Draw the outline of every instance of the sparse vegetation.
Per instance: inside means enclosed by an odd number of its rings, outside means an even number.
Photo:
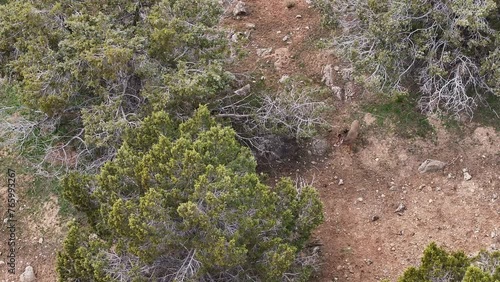
[[[433,133],[434,130],[428,121],[426,116],[419,112],[416,100],[412,97],[404,93],[390,97],[380,97],[374,102],[365,103],[364,109],[368,112],[372,113],[377,119],[377,125],[391,128],[397,135],[405,138],[424,137],[430,137]],[[386,123],[390,121],[390,125]]]

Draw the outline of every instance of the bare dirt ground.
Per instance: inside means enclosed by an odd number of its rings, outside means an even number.
[[[402,139],[395,136],[388,129],[377,127],[373,122],[375,117],[361,111],[358,106],[365,97],[358,92],[350,102],[334,102],[335,111],[329,120],[334,128],[328,138],[331,150],[328,154],[320,158],[313,158],[306,154],[291,162],[273,166],[267,172],[273,177],[289,176],[293,178],[300,177],[312,182],[319,189],[324,205],[325,222],[314,235],[322,242],[322,269],[317,281],[379,281],[385,278],[395,281],[407,267],[418,264],[426,246],[433,241],[451,250],[463,250],[469,254],[477,253],[481,249],[498,249],[500,242],[500,136],[494,129],[471,124],[458,133],[449,133],[437,119],[429,118],[436,132],[427,139]],[[322,68],[327,64],[340,65],[339,60],[330,52],[314,47],[315,42],[330,35],[320,27],[320,15],[301,0],[291,9],[286,8],[284,1],[248,0],[249,15],[238,18],[229,17],[224,24],[242,32],[248,29],[248,23],[255,23],[255,30],[251,30],[247,46],[248,56],[239,62],[236,68],[240,71],[260,71],[272,86],[283,75],[305,75],[319,83]],[[348,126],[354,115],[361,118],[361,133],[352,153],[345,147],[334,147],[337,133]],[[420,174],[417,170],[420,164],[429,158],[449,163],[442,172]],[[257,56],[257,48],[269,48],[273,49],[269,56]],[[394,212],[401,203],[407,208],[402,213]],[[468,180],[464,180],[464,169],[473,177]],[[289,35],[289,40],[283,41],[284,35]],[[342,81],[339,74],[335,81]]]
[[[11,281],[19,281],[21,275],[27,266],[32,266],[38,282],[51,281],[56,281],[55,267],[56,253],[60,247],[63,239],[63,225],[60,221],[59,212],[59,205],[56,197],[52,196],[42,203],[38,202],[37,196],[28,196],[28,194],[37,195],[37,191],[29,190],[35,188],[35,178],[28,173],[23,173],[23,160],[13,157],[13,153],[0,149],[1,166],[4,170],[0,178],[1,183],[0,187],[2,220],[0,231],[2,238],[0,242],[0,281],[4,282]],[[8,241],[11,232],[9,223],[4,220],[8,218],[7,199],[8,195],[7,186],[7,167],[16,171],[15,182],[15,191],[18,200],[14,209],[15,228],[13,231],[16,237],[15,244],[15,274],[9,273],[9,248]]]

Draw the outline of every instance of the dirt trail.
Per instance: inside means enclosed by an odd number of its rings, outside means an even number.
[[[303,156],[296,161],[273,167],[270,173],[274,177],[286,176],[303,177],[312,182],[319,189],[324,204],[325,222],[314,235],[322,241],[323,266],[318,281],[379,281],[385,278],[395,281],[405,268],[411,265],[417,265],[426,246],[433,241],[452,250],[462,249],[469,255],[483,249],[497,249],[500,245],[500,136],[493,129],[471,125],[458,136],[447,132],[439,122],[432,119],[436,134],[427,140],[419,139],[400,139],[380,130],[373,123],[373,117],[366,115],[362,118],[360,137],[352,153],[344,147],[334,147],[337,132],[348,126],[353,116],[364,116],[357,105],[362,98],[357,92],[352,101],[333,105],[336,110],[330,121],[334,129],[328,139],[331,149],[328,155],[318,158]],[[320,26],[320,15],[302,0],[297,0],[295,7],[287,9],[283,1],[248,0],[249,15],[237,19],[228,18],[224,24],[242,32],[248,29],[248,23],[255,23],[255,30],[251,31],[247,48],[249,54],[235,67],[241,72],[258,70],[263,73],[267,80],[277,81],[283,74],[306,75],[319,83],[322,67],[328,63],[338,65],[338,60],[325,50],[319,50],[312,45],[322,36],[329,36]],[[450,163],[444,170],[436,173],[420,174],[416,168],[428,157]],[[273,48],[271,56],[258,57],[255,50],[269,47]],[[284,64],[279,63],[281,56],[272,55],[282,48],[289,50]],[[464,168],[472,175],[472,179],[464,180]],[[407,208],[399,214],[395,211],[401,203]],[[290,35],[290,40],[283,41],[284,35]]]

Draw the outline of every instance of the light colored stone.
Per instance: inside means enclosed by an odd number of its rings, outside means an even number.
[[[401,202],[395,211],[395,213],[401,213],[406,210],[406,206],[402,203]]]
[[[471,180],[472,178],[471,174],[469,172],[465,171],[463,174],[464,180],[467,181]]]
[[[32,282],[36,280],[36,279],[33,268],[32,266],[27,266],[25,269],[24,274],[23,272],[20,276],[20,282]]]
[[[299,19],[303,17],[300,15],[296,15],[296,19],[297,18]]]
[[[420,173],[435,172],[444,169],[444,168],[446,165],[446,163],[438,160],[427,159],[419,166],[418,170]]]
[[[245,96],[249,94],[250,92],[250,84],[248,84],[239,89],[234,92],[237,95],[241,96]]]
[[[257,52],[257,56],[261,57],[265,57],[271,54],[273,49],[274,48],[271,47],[267,48],[258,48],[256,52]]]
[[[246,6],[246,4],[242,1],[238,1],[235,6],[233,10],[233,16],[238,16],[247,15],[248,13]]]
[[[256,27],[257,26],[253,23],[246,23],[245,26],[246,28],[251,29],[255,29]]]
[[[285,83],[288,79],[289,81],[289,77],[288,75],[284,75],[279,79],[279,83]]]

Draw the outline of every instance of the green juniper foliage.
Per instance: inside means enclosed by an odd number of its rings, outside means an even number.
[[[421,282],[442,281],[465,282],[500,282],[500,252],[497,251],[489,253],[485,251],[481,251],[476,257],[469,258],[462,252],[448,253],[442,248],[438,247],[435,243],[431,243],[424,251],[424,255],[421,261],[421,265],[417,268],[411,267],[404,272],[403,276],[399,278],[398,282]]]
[[[372,0],[318,0],[327,3],[326,7],[331,7],[343,34],[337,39],[337,47],[342,54],[349,58],[361,75],[360,80],[385,92],[399,92],[409,87],[417,86],[421,95],[420,104],[424,112],[445,110],[454,114],[463,113],[471,115],[479,102],[489,95],[500,95],[500,1],[490,0],[477,1],[463,0],[452,1],[444,0],[405,0],[401,1],[387,0],[380,1]]]
[[[250,151],[238,143],[233,130],[216,124],[206,107],[200,107],[192,118],[177,126],[165,112],[156,112],[135,130],[129,131],[115,159],[105,164],[98,175],[71,174],[64,182],[64,195],[81,211],[87,214],[91,227],[72,226],[57,259],[57,268],[60,281],[162,281],[282,281],[285,276],[293,280],[306,279],[311,269],[301,258],[301,252],[312,231],[322,220],[322,206],[317,191],[311,186],[296,187],[289,179],[283,179],[273,188],[261,183],[255,171],[256,163]]]
[[[208,103],[215,98],[215,94],[227,88],[233,76],[221,68],[228,54],[227,41],[223,32],[217,26],[223,10],[216,0],[161,0],[139,1],[135,0],[75,1],[47,0],[26,1],[14,0],[0,6],[0,77],[8,77],[10,82],[21,86],[20,99],[24,104],[42,112],[62,125],[74,129],[66,134],[74,142],[85,143],[80,147],[91,148],[110,148],[115,151],[119,146],[124,130],[128,127],[135,127],[141,119],[153,111],[168,109],[173,115],[190,116],[199,103]]]

